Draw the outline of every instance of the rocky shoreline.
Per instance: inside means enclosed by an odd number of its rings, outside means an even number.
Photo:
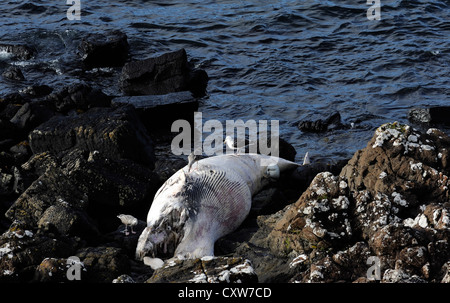
[[[85,84],[74,84],[55,90],[48,85],[35,86],[0,98],[0,282],[68,282],[67,273],[72,264],[69,259],[75,257],[80,260],[81,282],[127,283],[132,282],[403,282],[450,282],[450,204],[448,188],[450,137],[436,128],[425,127],[424,131],[396,122],[379,126],[366,148],[356,152],[351,159],[332,164],[316,163],[298,168],[255,196],[249,217],[238,230],[216,242],[216,257],[191,260],[173,260],[156,270],[134,259],[136,244],[154,195],[163,182],[187,162],[186,157],[170,154],[171,133],[163,130],[176,119],[190,120],[198,107],[199,97],[205,95],[208,79],[207,72],[192,67],[184,49],[141,61],[130,60],[126,35],[116,31],[101,36],[93,35],[83,40],[78,50],[84,68],[104,66],[124,66],[119,84],[126,96],[110,96]],[[343,127],[338,112],[325,119],[298,123],[301,131],[324,132]],[[442,110],[411,110],[411,121],[422,123],[446,123],[439,114]],[[37,51],[24,45],[0,45],[1,49],[15,57],[28,59]],[[124,235],[124,226],[116,216],[121,213],[130,214],[140,219],[134,234]],[[282,139],[280,155],[292,161],[296,151]],[[20,82],[20,70],[9,70],[4,76]]]

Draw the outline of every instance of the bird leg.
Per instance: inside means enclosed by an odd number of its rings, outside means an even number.
[[[128,225],[126,223],[125,226],[124,234],[127,236],[129,235],[129,233],[127,229]]]
[[[132,234],[136,234],[135,230],[134,232],[133,229],[133,225],[131,225],[131,232]]]

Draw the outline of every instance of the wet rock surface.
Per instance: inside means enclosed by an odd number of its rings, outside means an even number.
[[[335,129],[344,128],[344,126],[341,121],[341,116],[339,112],[336,112],[324,119],[311,120],[307,120],[299,122],[298,127],[301,131],[306,132],[310,132],[319,133],[329,131]]]
[[[110,97],[106,95],[101,91],[84,84],[80,83],[64,87],[50,94],[46,99],[54,104],[54,106],[58,112],[65,113],[69,112],[71,110],[85,111],[90,108],[97,107],[108,107],[110,104]]]
[[[8,68],[2,73],[2,77],[12,80],[20,81],[25,80],[25,78],[20,68],[19,68],[15,66],[12,66]]]
[[[36,51],[33,47],[27,45],[19,44],[6,44],[0,43],[0,51],[8,54],[13,57],[15,57],[22,60],[28,60],[32,58],[35,55]]]
[[[119,31],[112,31],[104,34],[91,34],[84,38],[82,40],[78,48],[78,52],[85,67],[90,68],[100,67],[123,66],[128,58],[129,43],[128,45],[127,35]]]
[[[60,155],[74,148],[78,148],[93,151],[97,150],[112,158],[128,158],[152,166],[154,162],[153,147],[151,140],[141,122],[138,118],[133,107],[127,106],[115,109],[105,108],[93,108],[84,113],[78,115],[64,116],[56,116],[52,118],[32,131],[29,135],[30,146],[34,154],[47,151]]]
[[[190,91],[183,91],[161,95],[129,96],[118,97],[111,100],[112,106],[133,105],[141,120],[148,129],[169,129],[174,121],[181,119],[192,122],[194,117],[192,113],[197,111],[199,103],[198,99],[194,97]]]
[[[126,64],[123,68],[120,81],[120,85],[125,94],[130,95],[160,95],[177,92],[190,90],[195,96],[204,96],[208,80],[208,76],[204,70],[197,70],[191,67],[187,60],[187,55],[185,49],[180,50],[164,54],[160,56],[139,61],[132,61]]]

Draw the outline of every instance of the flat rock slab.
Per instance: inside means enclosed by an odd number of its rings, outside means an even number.
[[[82,40],[78,48],[79,54],[82,59],[83,63],[87,68],[123,66],[127,60],[128,54],[129,46],[126,34],[119,31],[112,31],[104,34],[91,34],[84,38]]]
[[[187,90],[187,85],[188,65],[186,51],[183,49],[178,51],[165,54],[155,58],[151,58],[140,61],[133,61],[126,64],[123,68],[121,78],[121,86],[123,91],[129,95],[149,95],[154,94],[158,95],[167,93]]]
[[[162,267],[156,270],[151,278],[147,280],[147,283],[234,283],[238,282],[247,283],[258,282],[258,279],[249,260],[238,257],[205,257],[200,259],[193,259],[181,260],[175,259],[166,261]]]
[[[209,77],[205,71],[194,69],[188,61],[185,49],[180,50],[164,54],[160,56],[139,61],[132,61],[125,64],[123,68],[119,83],[122,90],[126,95],[160,95],[189,90],[197,96],[204,96]]]
[[[145,164],[152,168],[154,165],[154,159],[153,144],[145,128],[139,119],[133,107],[129,106],[125,106],[114,109],[106,108],[92,108],[83,114],[70,116],[55,116],[35,129],[29,134],[30,146],[34,154],[49,151],[57,155],[62,155],[75,148],[90,151],[98,151],[108,157],[113,159],[126,158]]]
[[[150,128],[159,127],[166,127],[171,125],[175,121],[179,119],[184,119],[190,121],[193,119],[193,114],[198,108],[199,103],[197,99],[193,97],[191,92],[187,91],[183,91],[161,95],[128,96],[114,98],[111,102],[111,106],[131,105],[135,107],[136,111],[145,125]]]
[[[129,104],[133,105],[137,109],[147,110],[150,109],[154,109],[165,106],[173,105],[177,105],[187,103],[194,103],[198,104],[198,101],[194,98],[190,92],[186,91],[171,93],[163,95],[155,95],[133,96],[127,96],[114,98],[112,101],[112,105],[118,105]]]

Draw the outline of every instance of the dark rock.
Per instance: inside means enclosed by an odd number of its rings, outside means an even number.
[[[252,207],[249,214],[249,217],[254,216],[272,214],[286,206],[288,202],[282,191],[274,187],[269,187],[271,188],[264,189],[260,192],[255,195],[252,199]]]
[[[129,95],[156,95],[187,90],[186,75],[188,73],[187,58],[186,52],[183,48],[182,50],[165,54],[158,57],[139,61],[133,61],[126,64],[123,68],[121,78],[121,87],[124,92]]]
[[[20,93],[31,98],[38,98],[46,96],[50,94],[53,90],[52,88],[46,85],[32,85],[34,86],[29,86],[21,90]]]
[[[112,283],[136,283],[133,279],[133,278],[128,275],[124,274],[125,275],[121,275],[112,281]]]
[[[9,171],[10,171],[15,164],[14,157],[9,153],[2,151],[0,151],[0,170],[4,171],[2,172]]]
[[[183,49],[177,51],[164,54],[158,57],[148,59],[140,61],[133,61],[124,65],[120,81],[120,85],[125,94],[130,95],[161,95],[170,93],[190,90],[196,96],[204,96],[207,83],[207,77],[206,72],[194,71],[188,63],[185,50]]]
[[[144,216],[148,210],[152,198],[158,188],[159,178],[147,168],[129,160],[123,159],[116,160],[106,158],[98,152],[90,153],[75,149],[59,160],[46,153],[36,155],[23,165],[24,171],[43,174],[34,181],[7,211],[6,217],[12,220],[17,219],[25,221],[32,228],[40,228],[68,236],[79,236],[88,241],[95,241],[100,231],[110,231],[116,228],[120,222],[116,216],[120,213],[127,213]]]
[[[32,48],[28,46],[24,45],[18,45],[4,44],[0,43],[0,50],[1,52],[5,52],[9,54],[14,58],[17,58],[23,60],[27,60],[32,58],[36,51]]]
[[[450,125],[450,107],[446,106],[436,106],[438,107],[420,108],[414,108],[410,110],[408,114],[408,118],[411,122],[415,123],[426,124],[439,124]]]
[[[17,127],[12,123],[11,122],[0,119],[0,142],[9,139],[17,138],[20,133]],[[6,149],[7,145],[2,148],[2,149]],[[15,140],[10,141],[13,143],[14,141]],[[9,147],[13,145],[12,143]]]
[[[352,237],[353,233],[352,227],[348,219],[350,202],[347,197],[348,195],[348,188],[346,183],[328,172],[320,173],[315,177],[310,186],[302,195],[296,203],[294,207],[288,207],[284,212],[284,216],[275,224],[274,229],[268,239],[273,253],[278,252],[279,256],[288,255],[294,252],[300,252],[311,251],[311,247],[321,247],[321,249],[336,248],[344,247]]]
[[[74,150],[63,157],[61,162],[64,172],[70,179],[73,185],[88,195],[89,199],[89,206],[87,210],[88,214],[98,222],[101,231],[110,231],[115,229],[121,222],[116,216],[121,213],[130,214],[144,219],[149,208],[153,197],[159,187],[159,177],[146,167],[127,159],[110,159],[98,152],[85,152],[78,150]]]
[[[383,277],[381,281],[381,283],[426,283],[426,281],[416,275],[410,275],[403,270],[401,269],[389,269],[384,272]]]
[[[171,93],[164,95],[129,96],[113,98],[110,105],[117,106],[128,104],[133,105],[136,109],[136,111],[143,122],[148,129],[164,128],[170,130],[170,127],[174,121],[181,119],[193,122],[194,112],[197,111],[199,103],[197,99],[193,97],[191,92],[186,91],[181,92]]]
[[[128,275],[124,275],[126,274],[122,275],[113,280],[112,283],[136,283],[133,278]]]
[[[450,143],[449,138],[440,131],[431,129],[426,133],[420,133],[408,126],[393,123],[384,125],[378,128],[374,137],[363,151],[357,152],[340,174],[348,179],[350,190],[363,194],[364,189],[370,189],[370,195],[378,199],[391,201],[398,208],[396,216],[408,218],[412,214],[408,209],[412,210],[420,204],[428,204],[430,200],[439,203],[445,203],[448,198],[447,188],[436,185],[444,182],[440,180],[449,174],[449,167],[446,160]]]
[[[276,256],[272,254],[266,249],[258,245],[254,245],[252,241],[248,242],[245,242],[236,249],[234,254],[238,256],[246,256],[253,264],[254,271],[258,278],[258,282],[263,283],[286,283],[293,277],[300,268],[304,268],[306,271],[306,264],[302,262],[292,264],[288,258]]]
[[[290,161],[295,162],[296,151],[292,144],[291,144],[282,138],[279,138],[279,157]]]
[[[8,121],[10,121],[21,108],[22,106],[22,104],[12,103],[8,103],[10,104],[5,104],[4,107],[3,111],[0,114],[0,119]]]
[[[12,93],[0,98],[0,119],[9,120],[14,117],[14,116],[19,109],[20,109],[22,105],[30,101],[29,99],[25,97],[18,93]]]
[[[55,232],[63,236],[80,236],[92,242],[99,237],[99,232],[96,225],[90,217],[82,210],[72,206],[67,203],[62,202],[57,204],[52,205],[45,210],[37,224],[39,229]]]
[[[339,113],[335,112],[325,119],[320,119],[313,121],[305,120],[307,121],[302,121],[298,124],[298,128],[302,131],[307,132],[317,132],[315,133],[325,132],[334,129],[342,128],[343,126],[341,122],[341,117]]]
[[[278,157],[294,162],[295,162],[296,151],[294,147],[288,142],[285,139],[277,137],[279,138],[275,138],[278,140]],[[259,138],[258,141],[258,146],[257,153],[262,153],[260,149],[261,145],[266,146],[272,148],[272,146],[271,137],[270,137],[266,139]]]
[[[405,268],[406,271],[417,274],[422,274],[422,268],[427,264],[428,260],[428,256],[427,249],[423,246],[414,246],[412,247],[407,247],[400,251],[399,255],[399,259],[401,264],[401,267]]]
[[[135,233],[130,233],[130,227],[128,226],[129,235],[124,234],[125,229],[125,225],[120,223],[120,219],[116,218],[118,223],[120,226],[113,232],[109,233],[104,236],[106,245],[110,246],[119,247],[132,259],[134,259],[138,240],[139,237],[146,226],[147,225],[145,221],[139,220],[137,225],[132,228]]]
[[[47,101],[35,101],[33,102],[25,103],[16,113],[10,121],[20,129],[27,133],[34,128],[43,123],[47,121],[56,114]]]
[[[33,277],[37,265],[41,263],[43,259],[51,257],[59,258],[62,257],[67,257],[74,254],[78,248],[78,243],[72,239],[64,238],[56,238],[48,233],[48,235],[24,228],[20,222],[15,221],[8,230],[0,236],[0,281],[5,281],[14,282],[12,281],[25,282],[30,281]]]
[[[16,164],[20,164],[24,163],[29,159],[32,154],[28,141],[25,140],[18,143],[10,148],[9,151],[14,158]]]
[[[450,243],[446,240],[439,240],[434,242],[430,242],[427,246],[428,257],[429,259],[429,264],[424,266],[425,271],[424,275],[430,276],[431,275],[437,275],[436,280],[438,283],[443,277],[440,271],[445,264],[450,258]]]
[[[43,282],[50,283],[48,282],[56,283],[60,283],[69,282],[67,277],[67,273],[70,267],[68,263],[66,258],[54,258],[46,257],[37,267],[34,276],[33,281],[39,282]],[[80,270],[83,270],[82,266],[80,266]]]
[[[49,151],[57,155],[65,154],[68,151],[75,148],[91,151],[98,151],[107,157],[114,159],[127,158],[146,164],[152,169],[154,165],[154,159],[153,144],[144,127],[137,116],[133,107],[129,106],[126,106],[115,109],[105,108],[93,108],[82,114],[73,116],[56,116],[52,118],[32,131],[29,135],[29,143],[34,154]]]
[[[258,282],[258,279],[249,260],[241,258],[217,257],[205,257],[201,259],[194,259],[182,260],[174,259],[166,262],[161,268],[157,269],[151,278],[146,283],[166,283],[170,282],[183,283],[231,283],[235,282],[250,283]]]
[[[33,282],[60,283],[137,283],[127,274],[121,274],[118,278],[111,281],[112,276],[117,272],[127,272],[129,267],[120,252],[114,251],[114,248],[105,247],[93,248],[90,247],[80,250],[79,254],[87,261],[83,262],[78,256],[71,256],[68,258],[45,258],[36,269]],[[70,277],[70,275],[79,275],[79,276]],[[72,269],[75,265],[77,269]],[[108,273],[109,269],[112,272]]]
[[[14,177],[12,174],[0,172],[0,196],[11,195],[13,192]]]
[[[25,78],[22,72],[19,67],[15,66],[11,66],[7,68],[2,74],[3,77],[12,80],[21,81],[25,80]]]
[[[133,278],[128,275],[121,275],[112,281],[114,282],[112,283],[136,283],[133,279]]]
[[[79,84],[74,84],[64,87],[56,92],[49,95],[46,99],[53,103],[56,108],[59,112],[66,113],[70,110],[78,110],[85,111],[90,108],[97,107],[109,107],[110,103],[110,98],[101,91],[84,84],[78,83]]]
[[[1,106],[2,110],[6,104],[9,104],[14,103],[20,105],[22,105],[31,100],[25,97],[27,96],[25,96],[19,93],[10,93],[0,98],[0,104],[2,107]]]
[[[49,169],[55,168],[60,166],[59,160],[52,154],[48,152],[44,152],[37,154],[33,155],[28,161],[21,166],[22,170],[30,174],[34,174],[36,179],[45,173]]]
[[[370,249],[365,242],[358,242],[351,247],[332,255],[328,255],[313,262],[307,270],[301,269],[289,282],[298,282],[315,283],[320,282],[324,283],[347,281],[354,281],[363,277],[366,278],[367,266],[367,260],[371,255]],[[300,267],[309,261],[309,257],[305,255],[299,255],[290,262],[290,267]]]
[[[369,244],[377,255],[381,256],[381,255],[385,256],[388,255],[394,258],[396,257],[396,254],[401,252],[403,248],[410,246],[417,243],[414,237],[410,228],[402,224],[396,223],[390,223],[375,232],[369,240]]]
[[[442,277],[441,283],[450,283],[450,261],[443,265],[441,269],[440,274]]]
[[[25,191],[6,212],[6,217],[12,221],[17,220],[24,222],[25,228],[32,229],[36,229],[41,218],[47,209],[51,206],[60,204],[64,205],[68,204],[75,209],[81,210],[86,208],[88,202],[88,198],[86,194],[74,186],[71,180],[63,174],[63,173],[58,167],[48,170],[28,187]],[[70,224],[70,222],[65,223]]]
[[[83,38],[78,48],[79,54],[82,59],[83,64],[88,68],[103,67],[110,67],[123,66],[128,57],[129,46],[126,34],[116,30],[117,31],[112,31],[105,34],[90,34],[85,38]]]
[[[195,97],[202,97],[205,95],[207,86],[209,79],[207,72],[203,70],[194,69],[190,71],[189,76],[187,83],[187,85],[189,89]]]
[[[338,160],[340,161],[328,162],[314,162],[310,164],[297,167],[296,170],[291,173],[281,185],[284,188],[288,189],[297,193],[297,197],[305,191],[317,174],[324,172],[330,172],[334,175],[338,175],[342,169],[348,162],[348,160]]]
[[[179,156],[172,154],[170,144],[164,143],[155,144],[155,153],[156,159],[154,172],[160,177],[161,185],[175,173],[184,166],[188,164],[187,157],[188,156],[182,155]]]
[[[127,257],[120,248],[110,247],[88,247],[79,250],[76,254],[84,266],[85,271],[83,270],[81,274],[81,281],[85,282],[110,283],[117,277],[123,274],[128,274],[130,271],[130,263]]]
[[[14,146],[10,148],[10,152],[13,154],[20,154],[18,155],[25,154],[30,154],[31,152],[30,148],[29,147],[29,143],[25,140],[20,142]]]
[[[10,148],[10,152],[18,157],[26,157],[28,160],[31,155],[31,149],[30,149],[28,141],[22,141]]]

